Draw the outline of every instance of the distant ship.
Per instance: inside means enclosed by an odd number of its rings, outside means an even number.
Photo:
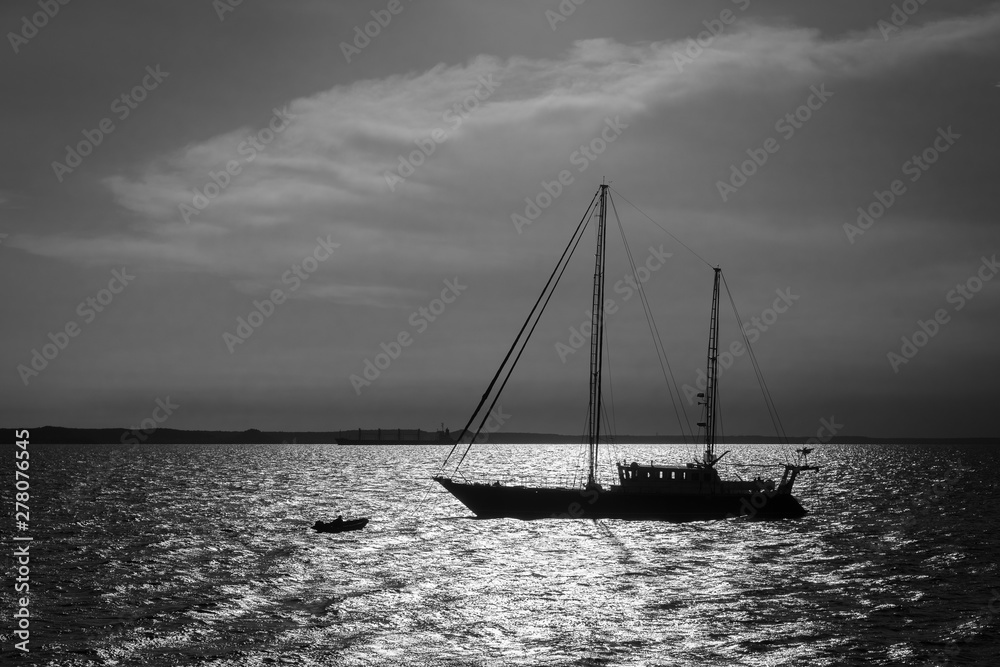
[[[707,520],[743,516],[762,518],[796,518],[808,513],[792,494],[792,486],[801,472],[818,469],[808,464],[809,448],[800,448],[795,463],[785,463],[781,479],[723,480],[715,466],[728,452],[716,456],[716,413],[718,406],[719,313],[721,269],[714,266],[714,282],[708,346],[706,390],[698,395],[705,419],[697,424],[705,432],[704,451],[700,458],[681,466],[617,461],[617,483],[603,487],[598,478],[598,450],[602,440],[601,421],[603,412],[602,375],[604,349],[604,284],[606,223],[609,200],[608,185],[602,184],[515,340],[460,437],[445,460],[446,465],[460,444],[468,445],[455,468],[456,473],[492,409],[569,260],[588,223],[596,215],[598,220],[596,257],[592,301],[590,353],[590,393],[588,417],[588,470],[586,482],[574,487],[515,485],[439,476],[433,478],[479,518],[605,518],[672,521]],[[486,414],[476,431],[470,430],[477,416]],[[497,392],[493,392],[505,367],[508,371]],[[760,374],[748,340],[743,336],[756,370]],[[774,408],[762,382],[769,410]],[[483,414],[482,409],[492,395],[493,401]],[[636,267],[626,246],[634,276]],[[643,306],[648,309],[648,303],[643,295]],[[520,350],[508,364],[520,343]]]
[[[441,429],[436,432],[426,431],[419,429],[377,429],[365,431],[358,429],[356,437],[352,436],[339,436],[335,439],[338,445],[431,445],[454,444],[455,440],[442,422]]]

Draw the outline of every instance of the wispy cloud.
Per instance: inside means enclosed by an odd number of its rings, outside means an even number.
[[[332,233],[349,248],[339,267],[352,270],[374,261],[403,268],[436,260],[462,262],[453,228],[474,239],[481,230],[503,223],[513,198],[494,184],[510,179],[510,168],[526,171],[515,179],[524,183],[551,176],[550,168],[536,169],[532,163],[547,155],[563,156],[611,115],[622,114],[634,120],[696,106],[705,95],[794,91],[824,80],[875,80],[939,56],[995,49],[1000,29],[1000,11],[984,15],[945,20],[904,29],[887,42],[875,27],[828,40],[812,29],[747,23],[720,38],[689,68],[679,73],[673,59],[684,41],[627,45],[608,39],[581,40],[559,59],[477,57],[465,64],[340,86],[287,104],[292,123],[248,161],[245,142],[262,128],[243,127],[153,158],[130,173],[111,176],[103,182],[118,205],[135,215],[131,228],[98,234],[19,235],[10,243],[29,252],[88,264],[125,262],[185,270],[200,269],[244,280],[265,278],[294,258],[316,233]],[[480,77],[492,76],[503,85],[468,116],[407,183],[390,192],[384,177],[421,137],[445,125],[444,112],[467,97]],[[180,208],[232,160],[242,167],[230,183],[186,224]],[[334,299],[354,299],[347,284],[329,283],[312,293]],[[635,152],[656,139],[654,129],[643,129],[643,140],[623,150]],[[662,155],[665,165],[689,160],[686,156]],[[489,251],[478,262],[491,263]],[[267,254],[254,250],[266,242]]]

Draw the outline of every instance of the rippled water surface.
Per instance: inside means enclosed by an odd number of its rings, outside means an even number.
[[[341,447],[334,445],[157,446],[32,446],[31,654],[13,651],[10,623],[3,623],[3,664],[94,665],[848,665],[998,664],[1000,615],[999,447],[820,445],[812,456],[822,469],[801,478],[795,493],[812,514],[795,521],[761,522],[739,519],[681,524],[603,520],[479,521],[431,480],[448,449],[439,447]],[[472,468],[502,477],[569,470],[580,458],[577,446],[492,446],[470,456]],[[372,518],[366,530],[336,535],[315,534],[308,527],[338,514]],[[683,447],[619,446],[620,457],[669,461],[690,455]],[[746,462],[784,461],[786,447],[736,447],[728,457]],[[4,618],[11,618],[11,590],[4,594]],[[3,506],[11,508],[10,485],[4,485]]]

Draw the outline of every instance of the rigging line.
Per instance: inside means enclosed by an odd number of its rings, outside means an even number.
[[[577,451],[576,460],[573,471],[573,481],[572,486],[576,486],[577,475],[582,475],[582,471],[584,466],[584,458],[588,452],[581,447]],[[584,416],[583,423],[579,431],[581,434],[586,432],[590,417],[588,409],[586,416]],[[577,445],[582,445],[582,435],[580,441]],[[583,483],[583,479],[581,476],[581,484]]]
[[[605,330],[602,337],[607,358],[607,371],[609,390],[609,398],[611,407],[610,412],[610,419],[607,406],[608,402],[602,397],[600,407],[604,415],[604,421],[608,443],[606,449],[610,457],[612,449],[617,453],[617,444],[616,437],[618,432],[613,391],[613,387],[612,368],[610,356],[610,345],[607,340],[607,331]]]
[[[610,426],[610,433],[617,433],[617,425],[615,409],[615,403],[613,393],[613,388],[612,367],[610,355],[610,345],[607,340],[607,330],[604,333],[605,352],[607,359],[607,367],[609,390],[609,397],[611,405],[611,418],[608,422],[607,412],[604,419]]]
[[[606,433],[607,444],[606,442],[605,452],[608,457],[609,463],[613,461],[618,455],[618,447],[620,443],[617,438],[617,432],[615,433]],[[606,402],[602,404],[602,410],[606,420],[608,417],[608,408]]]
[[[619,434],[615,425],[614,427],[615,431],[609,431],[605,433],[609,447],[613,449],[616,454],[617,452],[617,448],[620,443],[618,439]],[[609,423],[607,401],[602,401],[602,409],[604,416],[605,423]],[[612,417],[614,414],[614,404],[612,399],[611,409],[612,411]]]
[[[608,460],[609,469],[614,470],[614,463],[618,456],[618,444],[611,432],[607,434],[608,442],[604,450]],[[602,401],[601,407],[607,421],[608,416],[606,403]]]
[[[781,421],[769,389],[768,389],[754,352],[743,328],[740,325],[740,330],[747,348],[754,370],[762,389],[772,422],[775,427],[777,435],[784,440],[785,444],[788,445],[788,438]],[[734,313],[738,323],[742,322],[742,318],[739,315],[732,295],[724,274],[723,273],[722,279]]]
[[[747,346],[748,353],[755,376],[761,389],[764,401],[777,436],[780,438],[784,437],[783,432],[772,397],[767,389],[764,379],[755,355],[747,337],[743,331],[743,339]],[[727,293],[734,313],[738,320],[740,319],[733,298],[726,284]]]
[[[462,439],[466,434],[488,398],[511,356],[519,343],[523,344],[521,339],[526,327],[531,321],[533,317],[538,318],[545,306],[543,304],[540,311],[538,307],[547,291],[549,294],[544,303],[547,304],[557,283],[562,274],[565,270],[572,255],[575,251],[586,227],[593,214],[593,210],[597,195],[595,195],[570,240],[532,309],[507,353],[476,408],[471,415],[468,422],[461,432],[457,441],[440,467],[444,469]],[[462,459],[463,460],[477,437],[496,402],[495,398],[479,427],[470,440]],[[455,470],[460,466],[461,460]],[[556,283],[552,282],[555,277]]]
[[[516,365],[524,351],[530,338],[540,321],[542,312],[544,311],[552,297],[569,263],[569,260],[575,252],[579,244],[583,237],[582,233],[576,236],[575,243],[571,241],[572,249],[568,248],[569,254],[566,261],[555,277],[555,280],[536,317],[534,323],[528,331],[518,352],[508,369],[505,378],[496,392],[492,402],[487,410],[476,431],[472,437],[461,458],[456,466],[456,470],[460,467],[470,450],[477,437],[488,419],[493,408],[498,400],[511,376]],[[583,229],[585,220],[589,221],[594,216],[591,211],[590,218],[582,219],[578,230]],[[502,365],[497,375],[504,369]],[[487,397],[484,395],[483,403]],[[593,201],[590,207],[593,208]]]
[[[770,405],[770,409],[773,414],[773,420],[777,422],[776,435],[785,441],[786,446],[788,443],[788,438],[777,410],[776,404],[764,378],[763,372],[757,359],[755,352],[748,346],[749,356],[755,369],[764,393]]]
[[[714,394],[715,394],[717,422],[718,422],[721,436],[721,444],[725,445],[725,437],[723,415],[722,408],[721,393],[717,384]]]
[[[764,388],[762,373],[758,365],[752,348],[742,326],[739,326],[741,336],[747,346],[748,356],[751,360],[752,369],[761,388],[766,407],[773,424],[775,420],[771,412],[773,407],[770,401],[770,397]],[[733,312],[738,324],[742,323],[742,319],[735,305],[735,301],[733,297],[726,281],[725,274],[722,278],[731,306]],[[778,427],[775,425],[776,431]]]
[[[666,233],[678,243],[707,265],[714,269],[714,266],[695,251],[684,243],[676,236],[665,228],[630,201],[614,188],[609,186],[609,188],[656,226]]]
[[[636,285],[654,344],[670,397],[673,408],[683,440],[687,443],[688,437],[681,419],[682,411],[689,431],[694,436],[689,417],[686,411],[678,409],[681,393],[679,389],[654,318],[641,282],[636,278]],[[633,275],[637,277],[638,272],[619,217],[613,198],[610,198],[612,209],[615,215],[623,242]]]
[[[662,341],[662,337],[660,334],[647,297],[641,283],[636,279],[636,284],[648,323],[655,331],[654,340],[654,346],[657,350],[658,355],[662,353],[661,372],[664,361],[670,378],[667,382],[669,390],[676,391],[678,402],[681,393],[677,386],[676,380]],[[635,262],[623,230],[613,199],[611,200],[612,208],[615,214],[630,263],[634,275],[638,275]],[[682,435],[687,439],[678,415],[678,422]],[[689,432],[691,429],[690,422],[687,418]],[[671,402],[675,400],[672,392],[671,392]],[[677,410],[676,404],[674,404],[675,414]]]
[[[489,450],[495,453],[502,462],[502,463],[506,465],[509,470],[516,469],[514,461],[510,454],[501,449],[497,443],[491,440],[487,440],[486,443],[481,442],[478,444],[489,444]]]
[[[600,192],[598,189],[589,205],[563,253],[535,303],[488,387],[466,425],[460,433],[453,447],[441,466],[442,471],[447,464],[461,440],[465,435],[488,397],[528,324],[557,273],[564,259],[568,262],[567,254],[572,246],[575,252],[574,238],[579,243],[578,236],[582,236],[581,232],[585,228],[585,224],[592,216],[592,210]]]
[[[669,394],[676,414],[677,408],[674,402],[673,388],[671,384],[672,375],[668,378],[667,369],[664,368],[664,359],[669,369],[669,363],[657,329],[654,334],[655,324],[651,315],[651,310],[647,308],[648,304],[644,297],[644,291],[639,290],[640,298],[654,345]],[[616,217],[630,267],[634,277],[638,274],[633,257],[617,212],[612,198],[612,208]],[[680,416],[677,414],[678,423],[683,436],[683,425],[680,421]],[[641,284],[636,280],[637,289]]]

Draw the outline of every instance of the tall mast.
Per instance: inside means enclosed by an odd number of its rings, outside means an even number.
[[[715,456],[716,432],[716,421],[719,321],[720,286],[721,268],[715,267],[712,308],[710,324],[707,366],[707,377],[705,397],[705,422],[701,423],[706,429],[706,449],[704,455],[704,463],[708,466],[714,465],[717,460]]]
[[[607,185],[603,183],[600,187],[600,198],[592,307],[590,362],[590,394],[588,418],[589,455],[588,488],[597,485],[596,474],[599,442],[601,405],[601,384],[603,344],[604,310],[604,285]]]

